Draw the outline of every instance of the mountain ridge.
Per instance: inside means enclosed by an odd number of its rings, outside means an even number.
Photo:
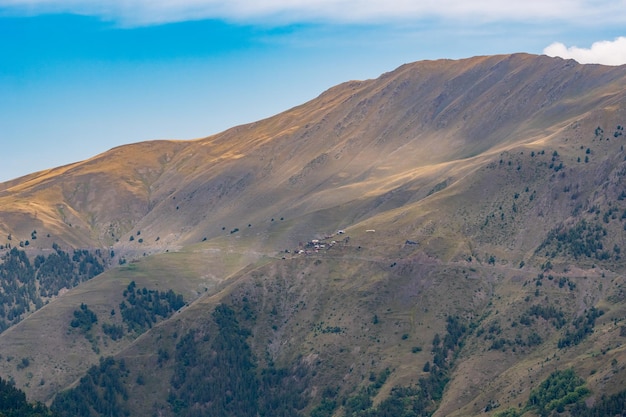
[[[128,193],[129,208],[131,223],[136,222],[151,211],[160,203],[163,203],[165,195],[174,188],[165,181],[162,186],[159,180],[159,173],[165,173],[169,166],[178,167],[167,172],[167,176],[174,178],[186,174],[190,187],[194,187],[192,169],[200,173],[199,181],[209,182],[203,177],[208,173],[217,180],[216,189],[232,186],[247,187],[249,181],[261,181],[274,180],[271,188],[295,186],[308,177],[315,178],[318,171],[325,170],[325,165],[335,160],[349,158],[348,162],[338,161],[342,166],[335,176],[348,175],[348,180],[354,175],[364,174],[363,168],[369,164],[365,161],[374,159],[374,155],[365,151],[370,148],[388,156],[388,164],[400,165],[404,159],[414,168],[416,163],[429,165],[436,161],[443,162],[480,154],[493,145],[488,142],[481,144],[481,138],[496,136],[503,147],[502,138],[514,135],[509,126],[501,127],[500,119],[510,118],[512,113],[519,113],[513,102],[518,100],[524,89],[535,91],[545,88],[550,88],[542,102],[530,106],[523,102],[524,108],[542,108],[557,97],[570,83],[575,81],[580,69],[572,73],[573,80],[561,81],[561,85],[550,85],[550,80],[535,81],[541,85],[528,86],[514,85],[498,94],[509,94],[515,99],[504,97],[504,105],[499,107],[499,116],[491,124],[479,123],[477,128],[466,122],[463,132],[459,131],[460,127],[450,127],[448,119],[457,116],[461,107],[465,109],[462,119],[473,119],[470,108],[483,107],[492,96],[488,90],[507,82],[507,79],[523,70],[528,74],[529,69],[525,69],[530,56],[520,54],[508,56],[484,57],[455,61],[437,61],[408,64],[382,76],[379,80],[346,83],[330,89],[308,103],[294,108],[274,117],[257,122],[233,128],[208,138],[191,141],[153,141],[116,148],[81,163],[71,164],[61,169],[69,174],[81,172],[82,177],[90,173],[89,166],[95,166],[100,161],[122,161],[121,155],[125,153],[132,154],[137,161],[124,161],[125,167],[113,164],[109,169],[111,178],[102,179],[100,184],[94,184],[96,188],[104,189],[104,183],[124,185],[117,192]],[[106,217],[98,213],[98,208],[91,210],[81,208],[79,204],[88,204],[89,196],[82,196],[80,203],[76,198],[81,186],[89,188],[89,178],[85,184],[77,183],[74,190],[66,184],[61,194],[54,197],[65,203],[64,207],[72,211],[64,223],[74,223],[67,219],[71,217],[88,229],[97,229],[98,241],[92,242],[92,246],[106,246],[105,240],[110,244],[112,239],[105,239]],[[291,146],[289,153],[281,157],[284,152],[269,150],[270,156],[262,156],[260,161],[248,161],[249,168],[244,168],[245,173],[231,175],[227,178],[220,177],[218,173],[210,174],[223,166],[223,171],[227,171],[227,166],[234,160],[246,159],[241,150],[245,149],[251,152],[259,147],[272,146],[268,143],[275,143],[274,147]],[[391,95],[390,100],[399,100],[400,106],[406,113],[398,119],[398,111],[391,111],[391,118],[383,123],[376,121],[361,123],[362,118],[372,113],[370,108],[376,100],[385,99],[387,95]],[[609,74],[617,70],[599,66],[578,66],[572,61],[565,61],[538,56],[536,60],[543,60],[552,64],[550,68],[542,73],[541,77],[545,77],[545,72],[552,73],[562,69],[579,68],[583,71],[602,72]],[[327,152],[303,158],[298,155],[308,155],[307,138],[312,135],[316,142],[323,137],[334,150],[331,158],[331,153]],[[399,91],[406,90],[405,86],[409,85],[406,77],[419,77],[423,67],[430,71],[423,82],[415,81],[411,84],[424,91],[404,95],[414,101],[408,102],[404,99],[398,99]],[[430,91],[429,85],[436,84],[432,82],[433,73],[444,66],[453,68],[445,73],[437,74],[434,79],[447,79],[442,91]],[[417,126],[415,121],[403,121],[406,117],[417,112],[425,114],[419,101],[426,98],[432,103],[425,113],[430,115],[416,122],[421,125]],[[339,102],[344,104],[348,113],[341,117],[336,111],[323,115],[325,107]],[[5,184],[4,194],[11,193],[19,194],[20,190],[17,183],[10,187]],[[129,229],[129,224],[114,225],[120,230],[112,234],[117,238]],[[468,83],[468,78],[472,87],[463,89],[464,95],[456,97],[457,84],[462,86]],[[384,143],[386,137],[395,137],[393,149],[386,149]],[[186,157],[172,160],[171,164],[166,162],[184,149],[188,149]],[[377,123],[388,127],[384,130],[367,128],[368,123]],[[50,177],[54,169],[31,181],[39,182]],[[329,127],[326,120],[332,116],[335,121],[332,134],[328,131]],[[429,150],[429,158],[425,160],[419,154],[426,146]],[[152,158],[151,163],[142,159],[138,155],[150,155],[155,152],[162,154],[147,157]],[[280,166],[281,176],[272,175],[273,166]],[[379,106],[377,117],[381,118],[386,108]],[[402,130],[416,133],[402,133],[396,128],[392,133],[393,126],[402,126]],[[30,196],[38,190],[30,185],[27,195]],[[103,217],[100,225],[94,225],[94,217]],[[107,207],[108,211],[119,213],[120,208]],[[481,70],[487,64],[489,73],[485,76]],[[353,149],[357,142],[362,150],[356,153]],[[476,105],[470,106],[469,103],[475,103],[479,97],[485,97]],[[158,192],[168,186],[171,188],[165,194]],[[450,149],[460,149],[456,154],[449,155]],[[21,182],[21,187],[28,187],[29,182]],[[49,191],[51,187],[47,181],[44,189]],[[533,120],[538,118],[527,114],[523,114]],[[287,160],[291,162],[299,161],[290,165],[284,164]],[[134,170],[134,163],[143,168]],[[340,184],[340,178],[335,177],[334,182]],[[559,105],[559,112],[563,113],[563,105]],[[189,189],[189,195],[199,191]],[[99,207],[105,207],[105,202],[99,202]],[[282,176],[289,176],[288,184]],[[318,109],[312,112],[307,110],[312,107]],[[312,130],[305,127],[314,123]],[[255,183],[260,189],[265,184]],[[398,138],[404,138],[400,140],[405,144],[398,144]],[[212,167],[208,169],[197,168],[201,166]],[[263,133],[272,128],[271,134]],[[60,220],[58,215],[56,221],[58,227]],[[86,236],[82,239],[92,239],[94,237]],[[367,96],[367,99],[359,99],[360,96]],[[420,146],[411,145],[418,141]],[[303,111],[306,117],[301,121]],[[368,134],[363,134],[364,130],[369,130]],[[369,145],[365,145],[365,140],[369,140]],[[557,74],[562,77],[562,70]],[[496,83],[491,81],[496,76]],[[351,165],[357,167],[355,172]],[[525,96],[524,101],[531,99]],[[302,132],[295,135],[291,132]],[[439,155],[442,151],[448,154]],[[510,94],[513,90],[518,94]],[[333,136],[341,138],[333,140]],[[250,171],[254,166],[254,174]],[[114,223],[121,221],[116,218]],[[535,79],[541,76],[535,74]],[[373,136],[372,130],[377,131]],[[318,130],[323,131],[315,135]],[[514,63],[508,61],[520,61]],[[509,67],[513,66],[513,72]],[[456,75],[461,73],[462,77]]]
[[[424,412],[440,415],[479,415],[492,410],[541,415],[541,409],[523,407],[540,382],[562,367],[572,367],[593,394],[589,403],[618,392],[626,378],[622,330],[624,317],[624,239],[626,154],[623,148],[623,127],[626,122],[626,67],[604,67],[525,53],[408,63],[373,80],[345,82],[322,93],[317,98],[272,117],[192,141],[150,141],[118,147],[89,159],[0,184],[0,236],[13,236],[3,243],[3,251],[16,246],[33,254],[46,253],[54,242],[62,247],[106,250],[110,270],[48,301],[49,321],[41,310],[0,335],[0,350],[17,359],[23,346],[32,346],[31,368],[18,369],[9,361],[0,361],[0,372],[9,375],[35,399],[50,402],[63,387],[79,387],[89,366],[99,364],[96,350],[125,362],[127,396],[143,399],[136,406],[119,399],[132,415],[148,409],[166,415],[192,411],[182,405],[191,398],[181,371],[199,378],[200,368],[186,368],[181,358],[189,340],[213,352],[224,314],[232,314],[242,328],[259,373],[281,374],[299,388],[299,402],[290,415],[309,415],[335,397],[332,415],[360,416],[384,406],[402,392],[405,404],[425,398]],[[119,325],[125,287],[131,283],[157,290],[173,289],[183,295],[188,305],[139,336],[129,331],[115,341],[106,334],[103,325]],[[89,339],[63,325],[84,302],[100,319]],[[38,331],[53,339],[59,355],[47,361],[45,346],[37,346]],[[373,401],[362,410],[350,408],[358,396]],[[54,374],[50,382],[35,386],[37,377]],[[341,381],[333,397],[323,389]],[[83,354],[63,356],[70,346]],[[447,340],[444,352],[434,336]],[[212,405],[198,400],[199,410]],[[592,327],[578,327],[584,318]],[[148,379],[148,368],[159,375]]]

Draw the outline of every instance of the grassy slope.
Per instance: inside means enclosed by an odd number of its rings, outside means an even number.
[[[261,255],[249,253],[239,254],[224,246],[204,244],[180,252],[164,254],[143,259],[108,271],[59,297],[17,325],[3,333],[0,342],[3,359],[0,363],[1,372],[8,378],[13,377],[17,384],[27,390],[32,397],[46,402],[60,389],[77,380],[92,364],[97,363],[99,357],[114,355],[132,344],[135,337],[130,335],[114,342],[102,332],[100,325],[104,323],[119,324],[121,320],[118,307],[123,298],[123,292],[131,281],[135,281],[138,288],[162,291],[172,290],[183,295],[186,302],[190,302],[205,294],[217,291],[232,274],[248,265],[263,261]],[[79,309],[82,302],[97,314],[99,325],[94,328],[93,335],[98,341],[99,352],[94,351],[90,342],[76,329],[71,328],[70,323],[73,318],[73,311]],[[29,358],[30,365],[22,370],[17,366],[23,358]],[[110,316],[111,309],[116,309],[116,316]]]

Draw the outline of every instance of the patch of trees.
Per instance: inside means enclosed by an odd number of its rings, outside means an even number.
[[[94,352],[99,354],[98,340],[94,336],[93,332],[91,332],[93,325],[98,322],[97,315],[82,302],[79,310],[74,310],[73,317],[74,317],[70,323],[71,327],[79,330],[91,344]]]
[[[324,334],[333,333],[337,333],[335,334],[341,333],[344,331],[341,327],[337,326],[328,326],[322,327],[324,323],[325,322],[323,322],[316,324],[313,328],[315,335],[316,335],[320,333]]]
[[[14,324],[20,321],[24,314],[32,309],[41,307],[43,303],[37,292],[37,285],[35,277],[35,270],[29,260],[24,251],[13,248],[2,256],[0,266],[0,330],[4,330]]]
[[[51,409],[61,415],[91,417],[105,416],[116,417],[124,417],[130,415],[125,405],[128,395],[125,385],[129,374],[124,359],[116,360],[109,357],[100,359],[99,365],[91,367],[85,376],[81,378],[77,387],[59,393],[51,405]]]
[[[572,291],[576,288],[576,284],[566,277],[559,277],[558,282],[558,283],[559,288],[563,288],[567,283],[567,285],[570,291]]]
[[[566,284],[568,288],[572,292],[576,287],[576,283],[571,280],[567,277],[562,276],[560,277],[549,274],[547,277],[548,281],[553,281],[557,284],[559,288],[564,288]],[[533,281],[537,287],[543,286],[544,273],[539,273],[537,277]],[[551,270],[553,267],[552,263],[549,260],[540,266],[544,270]]]
[[[622,391],[611,396],[603,396],[595,402],[593,407],[588,408],[584,402],[580,401],[575,404],[571,409],[572,415],[579,417],[598,417],[626,415],[626,391]]]
[[[593,333],[596,319],[605,313],[601,310],[593,307],[585,311],[583,315],[577,317],[569,324],[562,310],[558,309],[552,305],[545,306],[539,305],[533,305],[520,315],[519,321],[513,323],[513,327],[517,326],[517,323],[527,327],[534,325],[537,318],[542,318],[550,323],[557,329],[561,329],[567,325],[564,334],[558,341],[557,345],[560,349],[576,345],[582,342],[589,334]],[[543,339],[535,332],[529,334],[525,342],[519,334],[514,341],[508,340],[503,338],[497,339],[492,336],[486,335],[484,340],[494,339],[490,349],[498,349],[505,350],[505,346],[510,345],[531,346],[541,344]]]
[[[176,311],[183,307],[185,303],[182,295],[176,293],[171,289],[165,292],[154,290],[149,290],[145,288],[137,289],[136,284],[133,280],[127,287],[123,294],[125,300],[120,303],[119,307],[123,321],[126,325],[129,332],[143,333],[158,321],[169,317]],[[107,327],[106,334],[118,336],[119,329],[114,327]]]
[[[585,311],[584,315],[580,316],[574,320],[571,326],[566,331],[563,337],[558,340],[558,348],[563,348],[577,345],[585,339],[589,334],[593,333],[593,329],[595,325],[595,320],[604,314],[604,311],[593,307]]]
[[[542,416],[547,416],[553,409],[560,413],[564,411],[565,406],[575,403],[589,394],[590,392],[584,385],[582,378],[578,377],[572,369],[568,369],[563,371],[555,371],[544,381],[536,388],[531,391],[527,405],[527,408],[536,410]]]
[[[115,341],[120,339],[124,336],[125,332],[124,327],[121,325],[105,323],[103,323],[102,326],[103,333],[107,335],[113,340]]]
[[[535,332],[531,333],[525,341],[520,333],[517,335],[514,340],[500,336],[502,333],[502,327],[497,319],[492,321],[486,329],[481,327],[477,331],[476,336],[479,337],[483,335],[485,341],[491,340],[492,342],[488,350],[499,350],[506,351],[508,346],[512,347],[515,352],[515,346],[533,346],[541,343],[541,337]],[[523,314],[520,320],[529,325],[535,320]],[[514,323],[514,327],[518,324]]]
[[[324,391],[322,400],[320,404],[310,412],[310,417],[332,417],[337,406],[337,402],[335,398],[336,392],[329,396],[326,391]]]
[[[428,362],[428,370],[423,370],[429,375],[419,378],[417,384],[410,386],[397,386],[392,388],[389,396],[375,407],[372,406],[372,399],[388,375],[388,371],[380,376],[372,385],[343,400],[346,416],[353,417],[393,417],[397,416],[410,417],[430,416],[437,408],[449,379],[449,374],[454,363],[455,357],[462,345],[468,329],[464,322],[458,316],[448,316],[446,326],[446,333],[442,340],[439,334],[434,335],[432,347],[433,361],[432,365]],[[321,417],[332,415],[327,411],[334,400],[324,398],[319,406],[312,411]]]
[[[83,303],[81,303],[80,309],[73,312],[74,319],[70,323],[71,327],[75,328],[79,328],[83,333],[90,331],[93,325],[98,322],[97,315],[93,311],[89,309],[87,305]]]
[[[76,250],[72,257],[57,246],[53,245],[55,251],[47,256],[39,255],[31,262],[23,250],[13,248],[5,252],[0,258],[0,332],[20,321],[26,313],[41,308],[44,304],[43,299],[57,295],[60,289],[73,287],[86,280],[90,279],[103,271],[104,267],[97,251],[94,255],[88,251]]]
[[[516,408],[511,407],[509,409],[497,412],[492,416],[494,417],[519,417],[521,416],[521,412]]]
[[[569,255],[577,259],[582,257],[595,258],[599,260],[605,260],[610,259],[611,253],[607,250],[605,250],[603,241],[608,232],[598,223],[592,224],[583,219],[574,226],[570,227],[566,227],[562,225],[550,231],[542,244],[537,248],[536,253],[546,250],[546,256],[554,257],[558,255]]]
[[[556,150],[552,152],[551,164],[550,162],[549,168],[554,170],[556,173],[564,168],[563,162],[559,160],[559,155],[557,151]],[[558,161],[558,166],[557,164]]]
[[[344,402],[345,417],[354,417],[372,414],[372,411],[373,398],[384,384],[391,373],[389,369],[386,369],[378,374],[372,373],[369,379],[371,383],[367,386],[362,388],[356,393],[348,397]]]
[[[562,310],[558,309],[552,305],[545,306],[537,305],[533,305],[524,312],[520,318],[520,323],[527,326],[531,325],[534,321],[533,318],[538,318],[540,317],[549,322],[558,329],[562,328],[566,323],[565,315]]]
[[[301,415],[301,411],[307,406],[309,401],[304,392],[307,387],[306,380],[306,372],[304,368],[297,366],[291,370],[283,368],[275,368],[272,364],[267,368],[263,369],[261,372],[259,388],[259,403],[260,415],[268,417],[277,416],[287,417],[290,416],[296,417]]]
[[[275,368],[271,362],[268,367],[260,369],[247,341],[251,333],[240,325],[237,312],[230,306],[221,303],[214,311],[212,316],[215,327],[213,338],[201,330],[192,330],[178,340],[174,357],[174,373],[171,379],[171,390],[167,400],[171,409],[175,414],[183,416],[202,416],[209,415],[232,416],[276,416],[281,417],[301,415],[301,411],[308,403],[308,399],[304,392],[307,380],[304,368],[297,366],[292,370]]]
[[[5,380],[0,377],[0,416],[5,417],[53,417],[56,415],[43,404],[39,403],[32,404],[27,401],[25,393],[17,388],[11,383]]]
[[[53,244],[53,248],[55,252],[50,254],[46,257],[39,255],[34,259],[34,266],[40,286],[40,292],[42,297],[47,297],[56,296],[61,289],[66,288],[71,288],[104,272],[104,263],[99,249],[93,253],[86,250],[74,250],[72,256],[68,253],[60,249],[59,245]]]
[[[537,387],[531,391],[528,402],[524,408],[520,409],[513,407],[503,411],[494,414],[493,417],[518,417],[523,415],[527,412],[532,411],[542,417],[564,412],[566,407],[570,407],[571,415],[580,416],[586,415],[573,411],[583,407],[587,409],[582,400],[591,392],[584,386],[584,380],[576,375],[573,369],[568,369],[563,371],[557,370],[552,373]],[[599,414],[602,416],[614,414]]]

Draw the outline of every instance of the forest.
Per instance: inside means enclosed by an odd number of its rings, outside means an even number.
[[[31,404],[27,401],[25,393],[17,388],[9,381],[4,380],[0,376],[0,417],[56,417],[57,415],[52,412],[44,405],[40,403]]]
[[[131,281],[123,294],[125,300],[120,303],[119,307],[123,321],[126,325],[129,332],[143,333],[159,320],[169,317],[172,313],[178,310],[184,306],[185,302],[181,294],[177,294],[171,289],[165,292],[154,290],[148,290],[147,288],[137,289],[135,281]],[[112,339],[115,329],[109,328]]]
[[[8,249],[4,249],[4,253],[0,256],[0,332],[21,321],[27,314],[40,308],[51,298],[58,295],[59,291],[64,288],[72,288],[85,281],[90,279],[103,272],[105,268],[105,262],[100,251],[74,250],[72,254],[64,251],[58,245],[52,244],[53,252],[45,256],[41,254],[36,256],[32,263],[25,251],[15,247]]]
[[[159,366],[170,366],[173,370],[169,385],[169,395],[163,403],[154,405],[154,413],[166,411],[166,415],[192,417],[209,415],[238,416],[296,417],[310,415],[314,417],[330,417],[342,405],[347,417],[427,416],[432,414],[441,399],[454,363],[455,354],[468,332],[468,326],[458,317],[448,317],[445,336],[434,336],[432,347],[433,364],[428,366],[427,374],[414,386],[393,388],[389,397],[377,406],[373,406],[373,399],[393,371],[388,369],[370,375],[368,384],[360,388],[356,387],[341,393],[339,387],[327,386],[318,405],[312,404],[308,384],[310,376],[305,366],[297,365],[287,368],[276,367],[271,360],[261,367],[261,361],[252,352],[247,340],[252,335],[244,325],[249,308],[220,304],[214,309],[210,326],[193,329],[179,336],[173,352],[159,351]],[[58,394],[51,408],[61,414],[90,416],[123,416],[129,414],[129,395],[125,385],[130,381],[143,384],[148,376],[132,376],[124,361],[113,358],[103,358],[98,366],[92,367],[77,387]],[[138,293],[133,286],[128,292]]]

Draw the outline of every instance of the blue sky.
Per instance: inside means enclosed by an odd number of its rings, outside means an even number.
[[[85,159],[119,145],[153,139],[188,139],[204,137],[237,125],[265,118],[311,99],[330,87],[346,80],[374,78],[404,63],[426,59],[453,58],[516,52],[543,53],[614,65],[626,63],[626,0],[527,0],[511,6],[500,0],[306,0],[171,0],[0,0],[0,182],[36,171]]]

